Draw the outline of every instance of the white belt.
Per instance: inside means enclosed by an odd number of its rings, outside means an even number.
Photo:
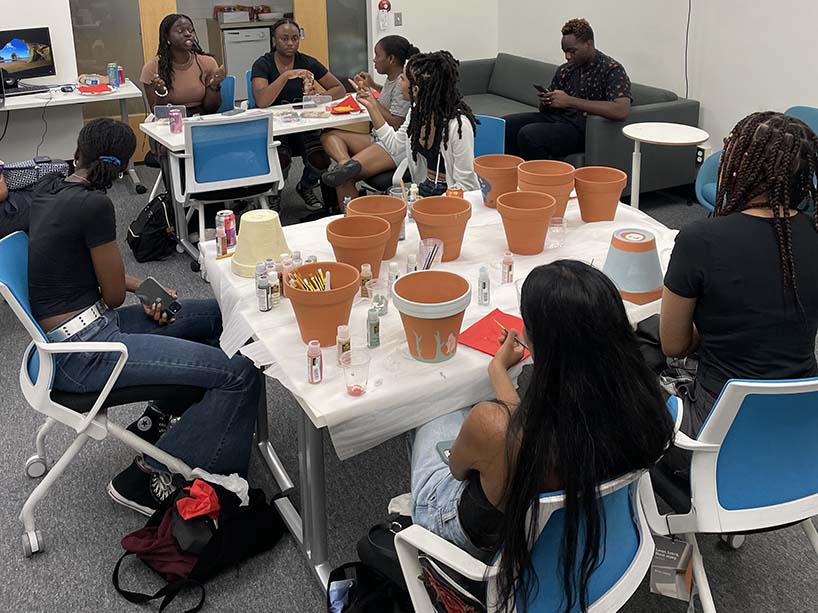
[[[61,342],[82,331],[98,319],[103,316],[108,309],[106,304],[101,300],[90,307],[74,316],[70,319],[47,333],[47,337],[50,342]]]

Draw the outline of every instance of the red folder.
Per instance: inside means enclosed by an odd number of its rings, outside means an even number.
[[[461,333],[459,337],[459,343],[478,350],[494,357],[500,346],[499,340],[503,333],[495,321],[500,322],[506,329],[521,332],[523,328],[522,318],[502,312],[498,308],[494,310]],[[525,349],[523,359],[527,359],[530,353]]]

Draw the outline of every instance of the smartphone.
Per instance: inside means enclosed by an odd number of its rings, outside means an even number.
[[[136,295],[145,306],[150,306],[158,302],[163,313],[167,314],[168,318],[175,316],[181,309],[181,304],[177,301],[152,277],[148,277],[140,284],[135,293]]]
[[[245,112],[245,109],[239,108],[236,108],[229,110],[222,113],[223,116],[233,116]]]
[[[549,90],[543,86],[544,85],[534,83],[533,86],[539,92],[544,94],[549,92],[551,90]]]
[[[452,447],[455,441],[453,439],[448,441],[442,441],[437,443],[436,447],[439,454],[443,462],[447,465],[449,464],[449,459]]]
[[[176,105],[168,104],[166,105],[158,105],[154,106],[153,113],[156,119],[160,120],[164,119],[168,119],[170,110],[176,110],[180,111],[182,118],[187,118],[187,108],[183,105]]]

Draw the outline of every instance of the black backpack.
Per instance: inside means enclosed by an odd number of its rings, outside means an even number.
[[[159,195],[148,203],[133,222],[129,226],[126,239],[138,263],[164,259],[174,252],[177,242],[175,227],[175,216],[172,202],[167,192]]]

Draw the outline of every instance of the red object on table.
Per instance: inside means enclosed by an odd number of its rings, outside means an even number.
[[[502,312],[498,308],[494,310],[465,330],[460,333],[459,340],[460,344],[476,349],[489,355],[495,356],[500,346],[498,339],[502,337],[502,331],[496,322],[500,322],[506,329],[521,332],[523,328],[522,318]],[[529,351],[525,350],[522,359],[527,359],[530,355]]]
[[[363,109],[357,102],[353,95],[349,95],[344,99],[337,103],[333,108],[349,108],[353,110],[349,112],[361,112]]]
[[[108,84],[97,84],[99,85],[85,86],[81,86],[76,89],[81,93],[108,93],[112,91]]]
[[[220,508],[218,497],[213,487],[204,481],[196,479],[190,488],[183,488],[189,493],[189,497],[179,499],[176,503],[177,509],[181,517],[186,520],[203,515],[207,515],[215,520],[218,519]]]

